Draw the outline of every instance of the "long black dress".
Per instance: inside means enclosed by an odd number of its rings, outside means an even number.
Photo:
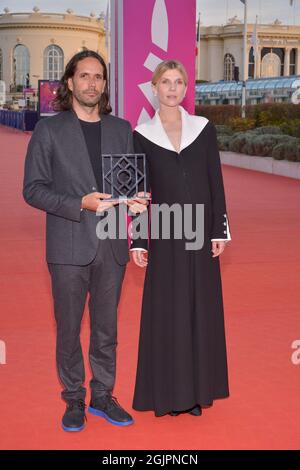
[[[134,133],[135,152],[146,153],[153,204],[204,204],[204,247],[197,251],[186,251],[185,240],[150,239],[148,261],[143,296],[138,363],[133,408],[140,411],[153,410],[158,417],[174,410],[183,411],[198,405],[207,405],[218,399],[229,396],[221,282],[219,259],[212,257],[211,240],[230,240],[220,160],[214,126],[203,117],[191,116],[182,107],[182,141],[179,155],[173,148],[163,128],[158,112],[151,121],[137,127]],[[143,247],[143,240],[132,242],[132,249]]]

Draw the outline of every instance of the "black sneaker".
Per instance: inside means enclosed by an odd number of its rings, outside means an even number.
[[[134,423],[133,419],[129,413],[128,413],[121,407],[116,398],[110,395],[106,395],[105,397],[98,398],[94,400],[91,400],[90,405],[88,409],[89,413],[97,416],[102,417],[112,424],[119,426],[126,426],[130,425]]]
[[[84,400],[71,400],[67,403],[67,407],[62,420],[62,427],[64,431],[68,432],[72,432],[81,431],[85,426],[85,422],[86,418],[85,414],[85,410],[86,404],[85,406]]]

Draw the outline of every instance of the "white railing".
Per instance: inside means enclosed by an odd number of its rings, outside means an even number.
[[[95,22],[104,21],[98,17],[94,16],[86,16],[66,13],[62,13],[32,12],[22,12],[10,13],[5,14],[0,14],[0,23],[3,19],[11,21],[16,20],[31,19],[35,17],[39,17],[39,19],[45,19],[49,20],[50,19],[63,21],[69,18],[71,18],[77,21],[87,22],[91,22],[91,21]]]

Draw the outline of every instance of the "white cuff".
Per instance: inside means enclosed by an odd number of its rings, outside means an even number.
[[[137,251],[148,252],[148,250],[141,248],[131,248],[130,251]]]
[[[227,241],[231,241],[231,236],[229,227],[227,215],[225,213],[224,215],[226,219],[226,221],[227,227],[226,225],[227,231]]]
[[[211,239],[211,241],[231,241],[231,236],[230,232],[229,227],[227,216],[228,215],[224,214],[225,220],[224,225],[226,225],[226,230],[224,230],[224,233],[227,234],[227,237],[222,239]]]

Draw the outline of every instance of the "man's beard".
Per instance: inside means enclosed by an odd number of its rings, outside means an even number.
[[[98,94],[94,97],[88,97],[86,91],[85,93],[83,92],[80,93],[76,92],[73,91],[73,95],[79,103],[80,105],[88,107],[95,107],[98,105],[99,105],[101,98],[101,93],[99,92],[94,92]]]

